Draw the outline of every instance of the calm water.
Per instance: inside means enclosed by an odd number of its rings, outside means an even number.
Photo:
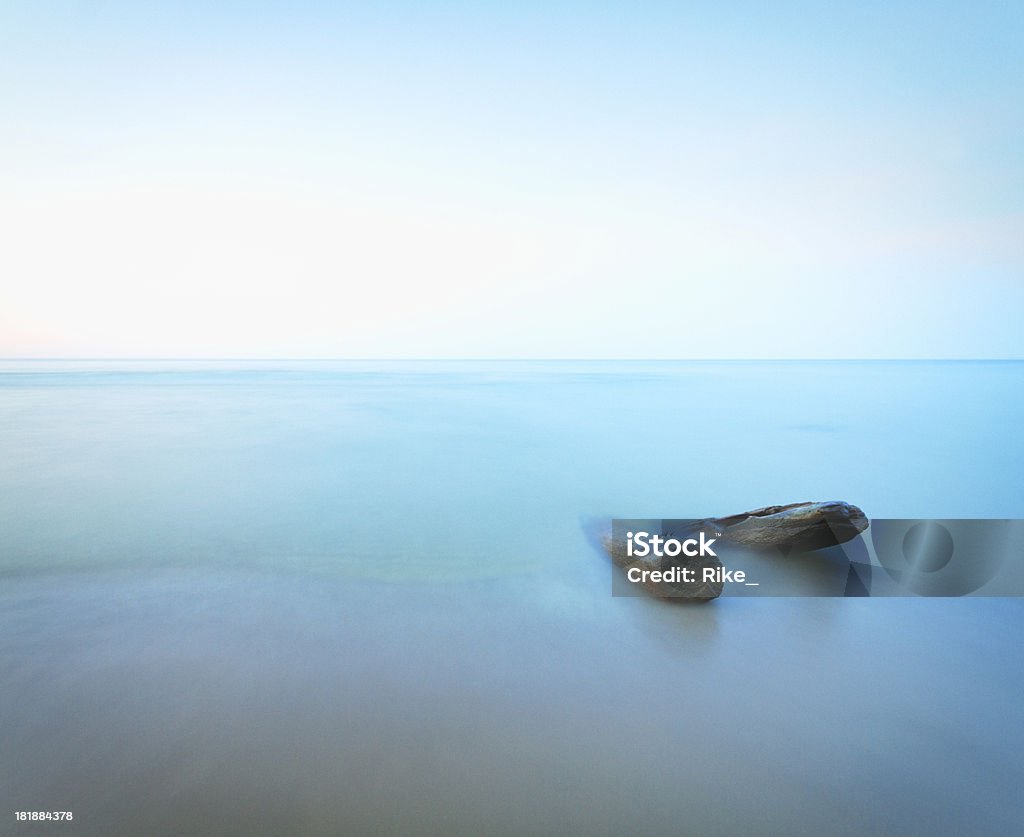
[[[700,608],[609,596],[609,569],[588,543],[579,524],[586,516],[685,517],[731,513],[769,503],[832,498],[856,502],[872,517],[1024,517],[1024,363],[252,363],[4,362],[0,367],[0,767],[1,832],[28,833],[15,810],[72,810],[71,826],[35,825],[31,831],[91,834],[572,833],[1009,834],[1021,821],[1024,601],[1013,599],[724,599]]]

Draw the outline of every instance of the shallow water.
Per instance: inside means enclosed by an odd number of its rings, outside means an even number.
[[[8,810],[72,810],[74,823],[45,829],[86,834],[421,832],[432,833],[850,833],[1011,833],[1024,814],[1018,794],[1024,738],[1019,649],[1024,610],[1020,599],[722,599],[701,608],[610,596],[610,571],[585,538],[580,520],[591,516],[696,517],[803,499],[846,498],[874,517],[1024,517],[1024,363],[373,363],[5,362],[0,367],[0,798]]]

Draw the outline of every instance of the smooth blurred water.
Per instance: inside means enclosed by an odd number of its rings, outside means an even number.
[[[74,823],[42,829],[86,834],[425,833],[1013,833],[1020,822],[1024,605],[1017,599],[724,599],[698,607],[610,597],[609,568],[583,535],[584,517],[698,517],[805,499],[848,499],[874,517],[1024,517],[1024,364],[889,362],[528,363],[38,362],[0,363],[0,793],[10,828],[16,810],[73,810]]]

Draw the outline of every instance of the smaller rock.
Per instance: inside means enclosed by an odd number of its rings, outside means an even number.
[[[627,541],[607,536],[601,541],[614,564],[627,573],[632,568],[670,573],[674,569],[679,570],[674,581],[655,581],[645,578],[636,584],[647,592],[659,598],[688,600],[702,602],[717,598],[722,592],[723,582],[719,580],[704,582],[704,568],[722,569],[722,563],[716,556],[710,555],[688,557],[684,555],[639,558],[628,555]],[[683,539],[695,536],[698,532],[687,527],[685,531],[675,532],[663,527],[661,534],[665,537],[675,537]],[[691,581],[683,580],[683,570],[687,571],[686,575]]]

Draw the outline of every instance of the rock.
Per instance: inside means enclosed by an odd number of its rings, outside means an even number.
[[[615,565],[627,572],[634,567],[641,569],[669,573],[674,569],[680,571],[673,574],[678,577],[670,581],[654,581],[645,576],[638,585],[649,593],[660,598],[681,599],[695,601],[708,601],[717,597],[722,593],[723,584],[720,580],[703,582],[703,569],[707,567],[718,569],[722,567],[721,561],[713,555],[688,557],[684,555],[641,558],[628,556],[626,541],[607,536],[603,540],[603,545]],[[676,537],[675,533],[663,530],[662,534],[668,537]],[[692,581],[683,580],[683,569],[687,575]]]
[[[705,522],[720,531],[722,540],[757,549],[778,549],[784,554],[795,552],[806,552],[837,545],[851,540],[868,527],[869,522],[863,511],[856,506],[840,501],[796,503],[782,506],[771,506],[727,517],[711,519]]]
[[[806,502],[766,507],[726,517],[697,520],[662,521],[661,536],[682,539],[694,537],[703,532],[725,545],[734,544],[750,549],[777,550],[784,555],[811,551],[837,545],[851,540],[868,527],[869,522],[865,514],[856,506],[840,501]],[[626,540],[606,535],[600,541],[614,564],[627,572],[633,568],[656,571],[688,570],[689,581],[681,580],[682,572],[672,573],[673,579],[653,581],[647,578],[637,584],[659,598],[708,602],[722,594],[722,581],[703,581],[704,567],[721,568],[722,562],[715,555],[634,557],[628,554]]]

